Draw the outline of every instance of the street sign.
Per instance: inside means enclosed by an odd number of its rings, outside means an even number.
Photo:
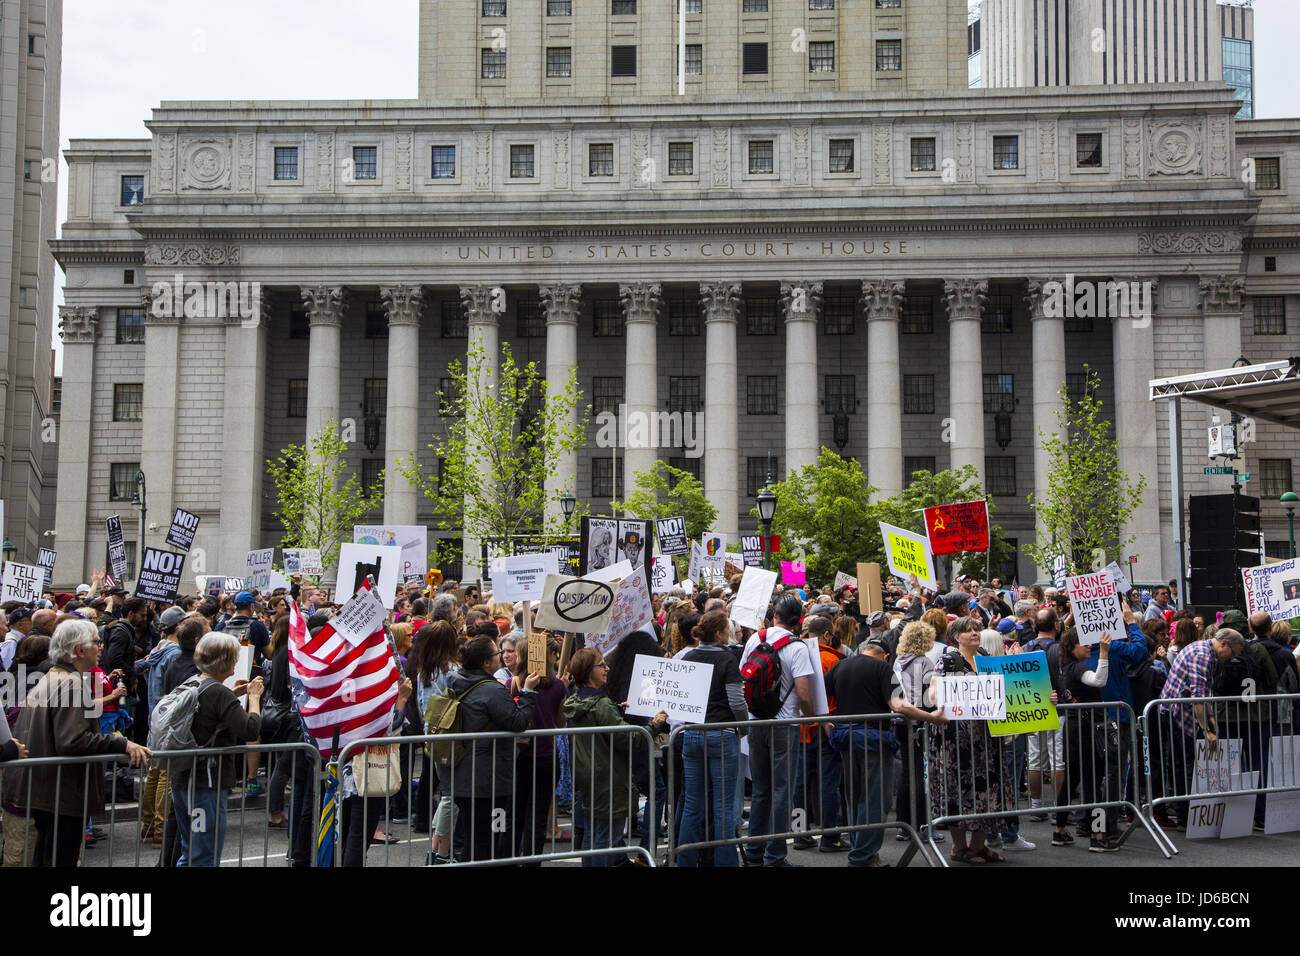
[[[1252,479],[1252,473],[1244,473],[1239,475],[1239,482],[1246,482]]]
[[[1206,466],[1203,470],[1203,475],[1230,475],[1232,472],[1232,468],[1228,466]]]

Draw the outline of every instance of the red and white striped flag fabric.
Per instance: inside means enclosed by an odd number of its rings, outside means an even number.
[[[340,749],[355,740],[387,736],[398,692],[399,677],[397,665],[382,626],[356,645],[347,641],[328,623],[313,636],[308,633],[306,623],[293,600],[288,603],[290,617],[288,654],[292,673],[298,677],[310,699],[300,707],[303,718],[322,755],[331,757],[334,731],[338,729]]]

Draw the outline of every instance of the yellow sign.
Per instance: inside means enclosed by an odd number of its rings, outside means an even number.
[[[882,522],[880,526],[885,548],[887,562],[892,573],[905,579],[910,575],[914,575],[922,586],[933,588],[937,587],[933,570],[933,561],[928,538]]]

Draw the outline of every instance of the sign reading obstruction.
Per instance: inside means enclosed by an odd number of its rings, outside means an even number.
[[[615,596],[615,586],[610,583],[549,573],[545,578],[540,606],[534,624],[536,628],[572,632],[603,633],[607,628],[612,614]]]

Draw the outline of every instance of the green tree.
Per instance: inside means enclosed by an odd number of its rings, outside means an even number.
[[[636,473],[634,479],[635,491],[622,502],[612,502],[612,508],[642,519],[657,519],[681,515],[685,518],[686,532],[689,539],[698,540],[711,529],[718,513],[705,495],[702,483],[689,472],[673,467],[658,459],[649,471]]]
[[[352,538],[353,525],[379,506],[378,499],[364,493],[353,474],[343,478],[347,466],[343,458],[347,447],[334,427],[326,427],[306,445],[291,445],[283,449],[279,458],[267,461],[268,472],[275,485],[278,507],[273,516],[285,527],[280,543],[281,548],[311,547],[320,549],[323,566],[328,569],[336,565],[341,543]]]
[[[1106,564],[1106,553],[1120,557],[1137,536],[1123,534],[1123,522],[1141,506],[1147,476],[1139,475],[1135,483],[1119,466],[1118,446],[1112,423],[1103,416],[1100,400],[1096,396],[1100,386],[1100,377],[1085,365],[1087,387],[1079,401],[1072,401],[1064,384],[1060,390],[1064,406],[1057,412],[1059,430],[1049,435],[1040,431],[1039,438],[1050,459],[1047,490],[1042,498],[1027,496],[1041,530],[1037,543],[1025,547],[1026,554],[1041,568],[1051,568],[1058,555],[1064,555],[1069,575],[1098,570]]]
[[[560,538],[566,534],[565,521],[558,508],[548,517],[545,505],[564,496],[562,491],[547,492],[546,481],[557,474],[561,455],[575,451],[584,443],[588,409],[575,421],[571,418],[580,398],[576,370],[562,383],[547,382],[534,361],[519,367],[508,344],[503,344],[495,384],[490,379],[485,350],[477,346],[468,352],[465,362],[455,361],[449,369],[452,392],[439,394],[447,435],[434,437],[428,447],[442,463],[440,476],[428,476],[416,460],[399,462],[399,472],[432,502],[439,529],[446,531],[459,527],[467,537],[485,541],[507,541],[514,535],[528,533]],[[444,546],[439,559],[460,560]],[[484,383],[480,388],[469,387],[473,382]]]

